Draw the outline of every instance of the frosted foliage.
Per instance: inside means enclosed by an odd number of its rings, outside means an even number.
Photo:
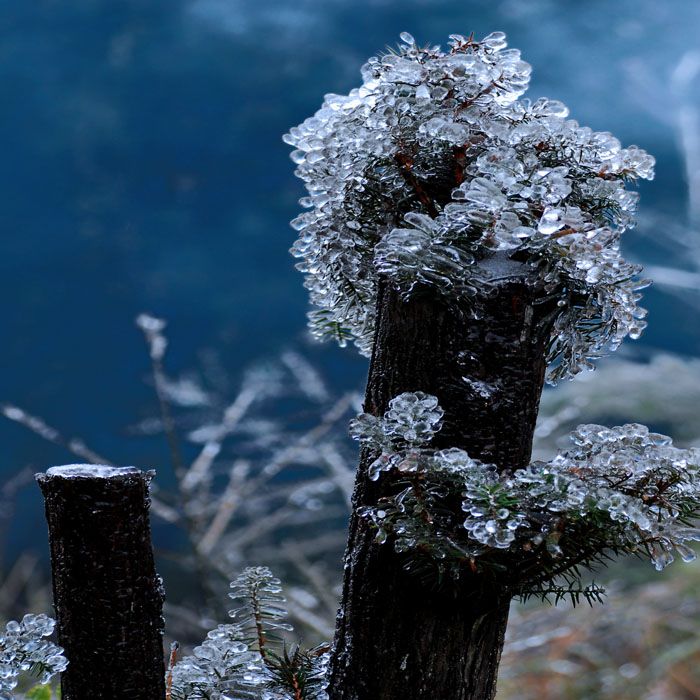
[[[236,609],[229,611],[229,615],[234,619],[244,620],[244,629],[251,635],[250,639],[258,645],[258,649],[279,631],[283,630],[292,631],[292,626],[284,620],[288,614],[284,607],[285,601],[280,580],[274,577],[267,567],[248,567],[231,585],[230,597],[242,604]]]
[[[648,431],[645,425],[631,424],[609,429],[601,425],[580,425],[570,436],[576,447],[541,468],[555,475],[562,474],[568,481],[563,505],[568,509],[575,508],[577,501],[593,510],[604,511],[622,529],[625,541],[650,547],[652,562],[659,571],[674,560],[674,549],[684,561],[693,561],[697,555],[685,542],[700,540],[700,529],[692,522],[700,513],[700,448],[681,449],[673,447],[670,437]],[[590,492],[595,493],[595,500],[590,502]]]
[[[277,631],[293,629],[284,619],[288,616],[280,582],[266,567],[249,567],[231,585],[230,597],[239,602],[239,608],[229,611],[234,623],[220,625],[209,632],[204,642],[172,667],[172,700],[293,700],[297,699],[281,687],[271,662],[269,645],[278,642]],[[312,681],[308,684],[312,689],[303,696],[302,700],[327,700],[325,689],[325,674],[328,662],[328,653],[319,653],[303,657],[308,664],[303,670]]]
[[[549,355],[551,381],[578,373],[608,345],[615,348],[626,335],[637,337],[644,327],[644,311],[637,306],[641,284],[630,281],[641,269],[624,261],[619,250],[620,233],[632,225],[638,195],[625,189],[625,182],[653,177],[653,158],[635,146],[624,149],[612,134],[595,132],[568,118],[568,110],[560,101],[521,99],[528,86],[531,69],[516,49],[507,49],[504,35],[498,31],[480,41],[454,34],[445,53],[438,46],[421,48],[405,33],[397,50],[371,59],[362,69],[363,84],[346,95],[327,94],[320,110],[283,137],[295,149],[291,155],[309,194],[299,202],[308,210],[291,223],[300,235],[292,250],[317,310],[310,315],[312,332],[321,337],[335,337],[342,345],[352,338],[363,353],[369,354],[373,337],[377,280],[381,274],[406,295],[426,285],[456,304],[467,299],[486,283],[480,278],[478,260],[492,249],[527,255],[545,280],[545,296],[556,298],[558,313]]]
[[[249,698],[258,700],[262,696],[259,687],[263,670],[260,655],[250,650],[239,625],[221,625],[210,631],[202,644],[194,649],[192,655],[185,657],[172,668],[172,695],[173,699],[192,700],[225,700],[229,698]]]
[[[371,443],[373,447],[381,448],[381,453],[369,468],[369,475],[372,480],[377,480],[383,471],[395,468],[401,471],[415,471],[421,462],[421,451],[419,447],[427,443],[438,430],[443,413],[435,397],[419,392],[401,394],[390,401],[389,408],[384,419],[380,420],[369,414],[362,414],[350,423],[350,430],[353,437],[362,441]]]
[[[57,673],[64,671],[68,664],[62,648],[45,639],[53,633],[55,621],[43,614],[26,614],[21,622],[11,621],[7,623],[5,633],[0,636],[0,700],[12,700],[20,672],[30,671],[38,675],[40,683],[46,683]]]
[[[700,530],[694,522],[700,515],[700,449],[680,449],[672,446],[670,438],[650,432],[644,425],[632,424],[611,428],[595,425],[580,425],[571,435],[574,446],[548,462],[533,462],[525,469],[499,472],[495,466],[472,459],[463,449],[430,449],[429,440],[440,428],[439,418],[431,424],[431,431],[422,431],[424,420],[416,405],[441,417],[436,398],[422,393],[400,395],[382,419],[363,414],[351,423],[351,434],[381,455],[371,469],[375,478],[383,471],[393,473],[399,490],[395,496],[383,498],[376,506],[363,506],[359,512],[375,526],[379,543],[393,536],[395,548],[400,552],[425,551],[454,570],[467,559],[473,562],[490,559],[496,550],[509,551],[521,565],[536,561],[544,551],[552,560],[566,562],[568,556],[577,556],[583,548],[591,548],[591,555],[607,551],[647,555],[659,571],[673,560],[675,551],[687,562],[696,556],[686,542],[700,539]],[[417,415],[422,437],[409,442],[394,440],[395,404],[400,399],[400,406],[412,406],[401,414],[406,432],[408,415]],[[455,528],[454,514],[446,514],[445,501],[459,497],[464,520]]]

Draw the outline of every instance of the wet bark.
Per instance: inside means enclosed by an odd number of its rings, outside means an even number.
[[[528,464],[544,375],[547,329],[542,327],[543,307],[532,303],[542,294],[537,277],[529,266],[495,255],[482,263],[483,271],[492,278],[492,293],[479,294],[468,309],[449,308],[432,294],[403,301],[400,294],[381,283],[378,298],[376,331],[364,409],[378,417],[386,411],[390,400],[404,391],[422,391],[436,396],[445,412],[443,427],[433,440],[434,447],[461,447],[473,457],[513,470]],[[330,700],[489,700],[493,699],[511,597],[507,589],[488,584],[476,573],[460,584],[459,592],[432,590],[403,568],[404,559],[389,545],[379,546],[365,522],[352,513],[346,558],[343,596],[337,622],[329,690]],[[374,455],[362,452],[356,483],[353,507],[375,504],[391,485],[385,477],[374,483],[365,475]]]
[[[90,700],[122,698],[133,700],[164,700],[164,661],[162,643],[162,582],[156,574],[150,536],[148,486],[151,476],[134,468],[116,468],[76,465],[54,468],[36,476],[44,495],[49,532],[54,599],[59,641],[70,664],[61,677],[62,697],[66,700]]]

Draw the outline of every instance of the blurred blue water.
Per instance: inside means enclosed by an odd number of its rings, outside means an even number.
[[[700,3],[681,0],[415,0],[84,0],[21,2],[0,1],[0,61],[2,157],[0,161],[0,399],[18,403],[70,434],[80,434],[116,462],[158,467],[168,459],[160,444],[125,439],[125,426],[156,411],[152,393],[140,380],[148,372],[148,358],[132,318],[144,309],[171,320],[169,365],[177,369],[193,365],[201,348],[217,348],[234,378],[254,358],[273,355],[302,334],[307,297],[287,251],[295,237],[288,226],[302,192],[280,135],[317,109],[325,92],[345,92],[357,84],[363,61],[407,29],[421,42],[445,42],[448,34],[504,30],[534,68],[531,95],[562,99],[579,121],[646,148],[658,158],[658,180],[643,188],[642,209],[684,223],[687,205],[682,160],[673,126],[679,103],[668,91],[670,74],[686,52],[699,49]],[[700,345],[700,330],[686,308],[657,289],[647,295],[651,327],[638,347],[662,347],[695,355]],[[38,471],[71,458],[4,419],[0,424],[1,468],[5,475],[30,462]],[[365,363],[338,350],[322,356],[334,382],[348,386],[361,381]],[[669,252],[632,233],[626,236],[629,254],[649,262],[678,263]],[[35,540],[34,525],[15,537],[18,548]],[[26,505],[33,519],[39,511],[31,496]],[[696,84],[689,102],[700,105]]]

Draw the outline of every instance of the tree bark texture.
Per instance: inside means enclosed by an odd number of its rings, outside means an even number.
[[[148,485],[153,473],[145,473],[131,467],[120,468],[73,465],[53,468],[36,476],[44,496],[49,532],[54,600],[59,640],[70,663],[61,678],[63,700],[113,700],[118,697],[133,700],[164,700],[164,661],[162,643],[163,620],[162,615],[163,592],[161,580],[156,573],[150,537]]]
[[[533,303],[541,293],[540,283],[531,267],[496,254],[482,263],[485,274],[491,275],[491,292],[483,292],[462,311],[441,303],[434,293],[405,300],[385,283],[379,283],[376,330],[364,410],[380,417],[387,411],[389,400],[404,392],[422,391],[436,396],[445,413],[442,428],[431,443],[437,448],[460,447],[474,457],[510,470],[528,465],[546,364],[545,355],[549,331],[540,323],[545,309]],[[376,456],[363,449],[357,476],[345,563],[344,590],[336,628],[329,692],[331,700],[491,700],[494,696],[511,595],[485,582],[477,573],[457,593],[431,590],[403,568],[404,559],[389,545],[378,545],[365,521],[355,515],[358,506],[375,504],[390,486],[385,476],[375,483],[367,479],[367,468]]]

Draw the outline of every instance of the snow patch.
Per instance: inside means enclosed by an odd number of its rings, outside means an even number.
[[[116,467],[103,465],[83,464],[74,464],[70,465],[57,466],[47,469],[46,476],[59,476],[65,478],[100,478],[107,479],[122,476],[141,474],[140,470],[134,467]]]

